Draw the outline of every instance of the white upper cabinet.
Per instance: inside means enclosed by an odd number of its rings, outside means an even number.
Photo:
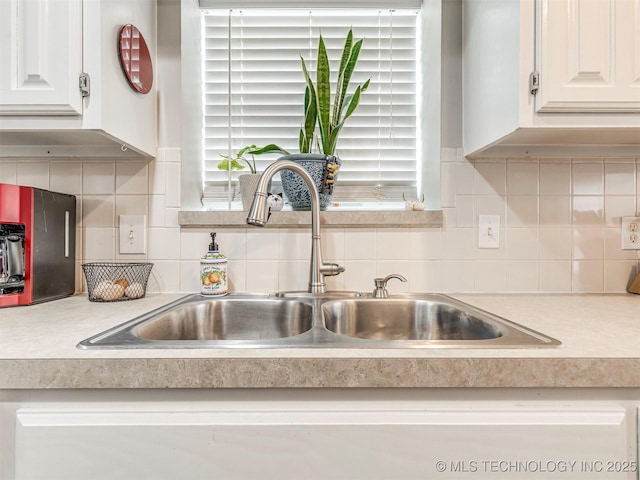
[[[156,0],[87,0],[61,1],[39,0],[1,0],[0,6],[0,157],[83,157],[94,156],[155,157],[157,144],[157,105],[156,80],[149,94],[140,94],[130,86],[123,72],[118,54],[119,32],[123,25],[133,23],[144,36],[155,68],[156,42]]]
[[[463,42],[464,152],[469,157],[484,156],[640,156],[640,0],[463,0]]]
[[[26,114],[49,115],[75,115],[82,114],[82,99],[77,80],[82,70],[82,2],[57,2],[54,9],[48,0],[7,0],[0,3],[0,31],[1,35],[0,66],[0,113],[4,115],[22,115]]]
[[[565,112],[640,112],[640,0],[541,0],[539,49],[540,87],[538,99],[538,112],[556,111]]]

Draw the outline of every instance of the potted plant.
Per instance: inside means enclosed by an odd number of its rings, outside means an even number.
[[[232,170],[243,170],[246,164],[250,170],[250,174],[243,174],[238,177],[243,210],[249,210],[255,193],[260,175],[257,173],[256,168],[254,155],[258,155],[272,153],[281,153],[284,155],[289,155],[288,151],[274,144],[270,144],[263,147],[258,147],[255,145],[250,145],[239,150],[235,156],[220,154],[223,159],[217,166],[218,169],[227,171]],[[251,155],[251,159],[247,159],[244,155]]]
[[[331,72],[326,47],[322,35],[320,35],[317,57],[317,68],[315,85],[309,74],[304,58],[301,56],[302,71],[306,82],[304,102],[304,121],[299,133],[299,145],[300,155],[291,155],[286,158],[301,164],[313,176],[320,193],[321,209],[325,209],[331,202],[332,187],[337,175],[337,171],[342,161],[335,155],[338,138],[347,119],[354,113],[360,102],[361,95],[369,86],[370,80],[358,85],[353,92],[349,93],[350,82],[358,60],[363,40],[354,41],[351,28],[345,40],[337,76],[335,91],[332,96],[330,80]],[[281,174],[284,190],[294,210],[308,210],[310,206],[310,198],[306,185],[296,173],[284,169]],[[319,153],[313,155],[314,142]],[[319,142],[316,134],[316,126],[319,133]],[[330,179],[327,184],[327,175]]]

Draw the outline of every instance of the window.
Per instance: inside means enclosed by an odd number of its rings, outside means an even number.
[[[275,143],[295,153],[303,114],[304,81],[301,70],[300,55],[304,58],[313,78],[319,33],[323,35],[332,65],[332,72],[336,71],[345,36],[351,26],[355,38],[365,38],[352,86],[372,79],[357,111],[346,123],[338,144],[337,153],[344,162],[334,194],[335,201],[398,200],[404,195],[415,197],[421,145],[418,140],[419,97],[419,17],[417,9],[342,9],[338,11],[323,9],[244,9],[234,10],[202,10],[202,156],[204,167],[204,195],[207,200],[228,205],[236,196],[235,179],[239,173],[217,170],[222,155],[233,154],[247,145]],[[256,156],[258,172],[279,157],[275,156]]]

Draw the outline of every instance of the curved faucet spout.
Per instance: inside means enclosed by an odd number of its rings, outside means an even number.
[[[307,185],[311,199],[312,248],[310,264],[310,275],[308,293],[325,293],[326,287],[324,280],[324,276],[336,275],[344,271],[344,267],[334,264],[324,264],[322,258],[320,228],[320,203],[318,191],[312,177],[303,167],[290,160],[279,160],[268,166],[260,177],[255,195],[246,220],[247,224],[258,226],[266,226],[270,213],[270,209],[267,204],[267,190],[269,182],[276,173],[284,169],[292,170],[300,175]]]

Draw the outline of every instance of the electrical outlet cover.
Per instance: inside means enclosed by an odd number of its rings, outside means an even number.
[[[621,248],[624,250],[640,250],[640,217],[628,217],[622,217],[621,226]]]

